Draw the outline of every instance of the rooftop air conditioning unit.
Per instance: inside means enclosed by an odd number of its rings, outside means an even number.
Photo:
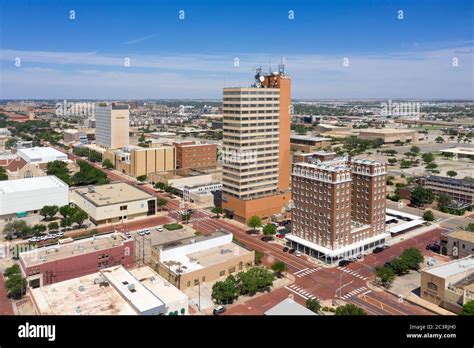
[[[127,285],[128,290],[133,292],[134,290],[135,292],[135,285],[134,284],[131,284]]]

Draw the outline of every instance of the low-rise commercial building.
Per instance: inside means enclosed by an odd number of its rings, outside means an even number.
[[[17,154],[22,158],[28,163],[43,164],[54,161],[67,161],[68,159],[67,154],[57,150],[51,147],[34,147],[32,148],[28,148],[18,149]]]
[[[304,153],[309,153],[314,152],[321,149],[329,147],[331,139],[322,137],[309,136],[305,135],[291,135],[290,141],[291,151],[298,151]]]
[[[308,153],[299,153],[294,155],[294,163],[302,162],[309,163],[317,163],[315,162],[320,161],[322,162],[332,160],[336,157],[336,153],[334,152],[322,151],[316,151],[318,152]]]
[[[446,195],[450,200],[462,203],[467,203],[474,206],[474,182],[461,179],[457,179],[445,177],[437,176],[429,176],[418,179],[419,184],[425,188],[430,189],[434,192],[437,198],[441,195]]]
[[[465,258],[453,261],[437,266],[430,267],[422,270],[421,275],[421,298],[455,313],[461,313],[464,303],[474,300],[474,256],[471,255]]]
[[[119,149],[110,149],[105,152],[104,159],[109,159],[114,165],[115,169],[127,175],[136,177],[144,175],[149,175],[152,173],[170,171],[176,169],[176,149],[172,146],[161,145],[154,147],[147,148],[136,146],[129,146]]]
[[[180,170],[165,172],[151,173],[149,176],[149,181],[156,183],[160,182],[173,187],[181,189],[187,186],[207,185],[213,182],[213,175],[210,173],[188,169],[184,170]]]
[[[179,169],[195,168],[210,167],[215,167],[217,163],[217,144],[203,144],[197,143],[193,141],[188,141],[186,142],[173,143],[176,148],[176,168]]]
[[[23,216],[28,212],[37,213],[44,205],[53,205],[62,206],[69,203],[69,186],[55,176],[44,176],[42,177],[36,177],[13,180],[0,181],[0,217],[6,221],[10,220],[16,216]]]
[[[119,233],[111,233],[113,234],[99,235],[75,241],[70,238],[62,240],[56,245],[48,246],[20,253],[20,265],[23,276],[26,278],[28,286],[33,288],[64,281],[70,279],[97,272],[103,268],[119,265],[123,265],[129,267],[133,266],[135,261],[135,243],[133,239],[128,239]]]
[[[180,289],[185,289],[189,287],[198,285],[204,282],[212,281],[231,274],[235,274],[246,269],[254,264],[254,252],[246,249],[232,242],[233,236],[231,233],[217,231],[210,234],[200,235],[177,240],[167,243],[153,246],[152,251],[152,267],[167,280]]]
[[[202,185],[186,186],[182,189],[183,193],[183,198],[187,201],[191,202],[204,203],[205,200],[207,200],[206,197],[213,198],[212,192],[222,191],[222,183],[218,183],[214,182],[215,183],[211,183]]]
[[[148,267],[137,268],[129,271],[120,265],[103,269],[98,272],[42,287],[30,290],[32,301],[37,314],[46,315],[184,315],[188,314],[188,297],[169,283]]]
[[[404,129],[391,129],[383,128],[381,129],[361,129],[359,132],[358,138],[365,140],[374,140],[381,139],[385,144],[390,143],[395,143],[397,140],[403,143],[407,142],[414,143],[418,142],[418,133],[416,130]]]
[[[63,140],[65,144],[75,143],[79,142],[83,144],[87,144],[88,142],[87,134],[84,132],[74,129],[63,130]]]
[[[294,301],[293,296],[294,295],[290,295],[290,296],[268,310],[263,314],[267,316],[276,315],[280,316],[283,315],[299,315],[297,316],[303,315],[307,316],[308,315],[317,315],[315,313],[304,306]]]
[[[90,221],[96,224],[113,223],[156,214],[156,197],[125,183],[117,183],[104,185],[84,187],[73,190],[70,195],[72,201],[89,215]]]
[[[447,153],[452,154],[454,158],[470,158],[470,159],[474,158],[474,148],[457,147],[455,148],[440,150],[441,153]]]
[[[457,230],[444,235],[442,235],[440,243],[441,249],[441,254],[448,255],[454,258],[463,258],[468,256],[474,254],[474,233],[469,231],[461,230]]]

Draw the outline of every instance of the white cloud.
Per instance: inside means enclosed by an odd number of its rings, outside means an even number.
[[[282,58],[276,55],[243,53],[239,55],[218,54],[110,55],[93,52],[57,52],[1,50],[0,59],[3,63],[10,62],[11,66],[4,64],[0,92],[2,98],[192,98],[221,98],[223,86],[247,85],[251,83],[255,67],[270,61],[277,62]],[[473,98],[473,45],[460,45],[450,48],[397,52],[384,55],[345,55],[349,60],[349,67],[344,67],[342,63],[343,56],[307,54],[284,54],[287,68],[293,79],[293,98]],[[23,68],[13,68],[13,62],[16,57],[21,57]],[[124,67],[124,57],[130,57],[131,67]],[[452,67],[452,57],[458,57],[459,67]],[[240,67],[233,66],[235,56],[240,59]]]

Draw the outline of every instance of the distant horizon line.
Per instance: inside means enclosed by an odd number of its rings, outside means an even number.
[[[92,98],[0,98],[0,102],[15,101],[92,101],[222,101],[222,98],[129,98],[131,99],[123,98],[106,98],[102,99]],[[431,99],[429,98],[399,98],[395,97],[385,98],[373,98],[368,97],[364,98],[296,98],[291,101],[298,102],[323,101],[385,101],[389,100],[394,101],[441,101],[445,102],[449,101],[464,102],[474,102],[474,99],[456,98],[448,98],[444,99],[436,98]]]

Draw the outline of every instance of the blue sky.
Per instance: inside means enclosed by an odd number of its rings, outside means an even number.
[[[156,0],[120,1],[1,0],[0,62],[1,66],[0,98],[95,98],[99,99],[168,98],[220,98],[224,86],[247,85],[252,82],[253,69],[261,64],[266,71],[271,63],[274,68],[284,56],[288,72],[293,76],[293,98],[473,98],[473,1],[374,0],[370,1],[315,0],[311,1],[231,0],[160,1]],[[69,20],[69,10],[75,10],[76,19]],[[185,20],[178,19],[180,9],[185,12]],[[294,19],[287,18],[290,10],[294,10]],[[403,20],[397,18],[399,9],[403,11]],[[15,67],[15,58],[20,58],[21,66]],[[126,58],[130,60],[130,66],[123,66]],[[343,66],[344,57],[348,59],[349,66]],[[457,59],[459,66],[453,67],[453,59]],[[239,58],[239,66],[234,66],[234,59]]]

